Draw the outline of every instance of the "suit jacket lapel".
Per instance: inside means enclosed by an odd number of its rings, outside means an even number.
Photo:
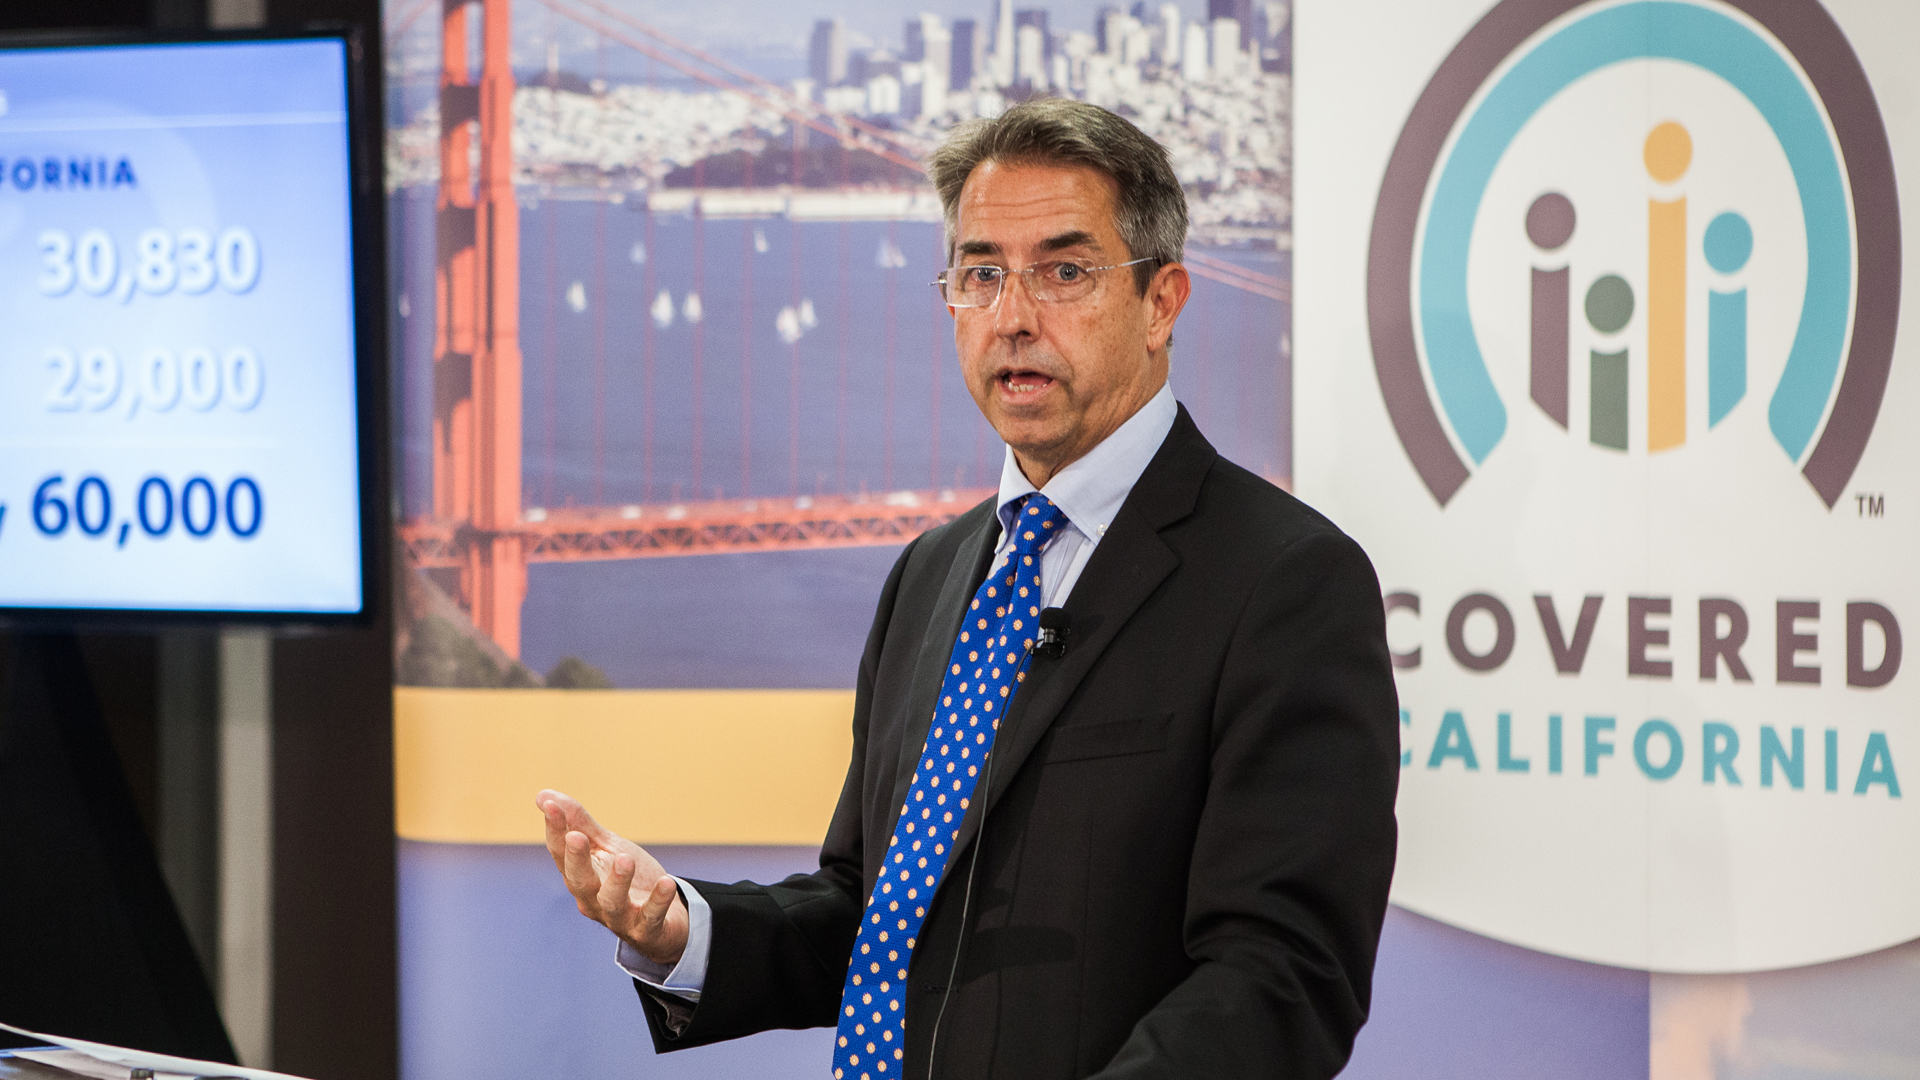
[[[961,540],[941,589],[919,649],[896,766],[895,781],[888,809],[887,836],[891,834],[908,791],[919,753],[924,746],[947,663],[953,649],[969,601],[985,577],[1000,529],[996,507],[991,507],[982,524]]]
[[[1159,530],[1191,514],[1202,482],[1217,455],[1181,405],[1173,428],[1123,505],[1075,585],[1065,606],[1071,631],[1067,653],[1058,662],[1036,658],[994,741],[990,790],[983,789],[963,821],[954,843],[954,858],[974,839],[984,814],[1005,791],[1097,660],[1140,606],[1178,565],[1179,559],[1158,535]],[[914,742],[916,753],[900,783],[908,781],[920,742]],[[921,717],[920,741],[924,741],[927,717]]]

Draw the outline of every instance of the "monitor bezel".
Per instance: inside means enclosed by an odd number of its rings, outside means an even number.
[[[68,630],[157,630],[181,627],[235,625],[291,632],[370,626],[390,601],[385,589],[391,521],[389,370],[382,117],[376,62],[367,55],[367,34],[360,24],[331,22],[288,28],[171,31],[126,29],[0,32],[0,51],[338,40],[344,49],[349,170],[349,232],[355,366],[361,586],[359,608],[353,611],[241,610],[219,608],[31,607],[0,604],[0,630],[36,632]]]

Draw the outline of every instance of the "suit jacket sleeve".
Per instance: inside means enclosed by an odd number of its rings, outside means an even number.
[[[1334,1076],[1343,1066],[1368,1009],[1372,969],[1395,857],[1394,801],[1399,769],[1398,714],[1377,580],[1365,555],[1349,538],[1329,529],[1310,533],[1283,550],[1246,596],[1222,670],[1213,723],[1209,787],[1193,854],[1184,925],[1185,949],[1198,966],[1138,1022],[1100,1080]]]
[[[635,980],[657,1052],[689,1048],[772,1029],[833,1026],[864,901],[862,850],[862,786],[875,672],[905,569],[918,540],[904,549],[886,581],[859,669],[853,724],[853,749],[848,773],[814,873],[794,875],[777,884],[694,882],[712,909],[712,949],[700,1002],[687,1017],[684,1005],[668,1006]]]

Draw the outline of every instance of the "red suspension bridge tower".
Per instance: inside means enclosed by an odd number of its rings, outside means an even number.
[[[522,454],[522,363],[519,345],[519,214],[513,186],[510,0],[444,0],[440,96],[440,178],[437,214],[434,464],[433,475],[435,518],[466,524],[459,545],[460,595],[476,624],[510,654],[519,655],[520,611],[526,592],[526,555],[520,534]],[[481,65],[476,83],[468,50],[470,13],[477,9],[481,22]],[[476,134],[478,177],[472,176]]]

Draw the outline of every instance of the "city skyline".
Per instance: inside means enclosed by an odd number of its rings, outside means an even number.
[[[1290,243],[1290,77],[1269,46],[1284,45],[1289,5],[1273,1],[1213,0],[1212,4],[1102,5],[1089,14],[1085,4],[1016,7],[1017,0],[996,0],[977,17],[952,20],[926,12],[887,21],[898,28],[898,46],[861,46],[845,16],[815,17],[800,71],[794,78],[695,50],[686,61],[649,59],[651,78],[601,81],[568,70],[557,40],[548,40],[540,66],[519,69],[513,109],[516,183],[535,197],[660,201],[671,187],[902,190],[920,186],[915,164],[955,122],[1001,113],[1010,103],[1036,95],[1070,96],[1116,110],[1167,148],[1189,197],[1193,239],[1201,244],[1252,243],[1284,247]],[[438,94],[397,87],[391,114],[408,118],[388,131],[388,183],[393,188],[432,182],[438,176]],[[617,30],[602,54],[640,56],[654,27],[635,16],[601,10],[613,20],[631,19],[636,38]],[[809,196],[807,216],[829,211],[919,221],[924,207],[820,210]],[[809,156],[840,143],[867,156],[833,166]],[[769,195],[753,214],[801,214],[800,201]],[[1255,17],[1250,32],[1225,15],[1205,23],[1194,15],[1245,10]],[[1089,16],[1077,27],[1056,17],[1062,9]],[[562,19],[529,19],[549,29]]]
[[[1095,13],[1090,30],[1054,29],[1049,6],[1017,8],[1013,0],[994,0],[989,19],[955,18],[949,23],[928,12],[904,20],[903,47],[855,47],[852,28],[843,17],[817,18],[810,33],[806,81],[794,80],[795,91],[835,112],[928,119],[994,114],[1006,103],[983,95],[1002,94],[1015,100],[1041,93],[1066,93],[1112,107],[1123,105],[1128,87],[1142,79],[1174,75],[1189,81],[1245,81],[1243,77],[1287,70],[1290,4],[1283,0],[1209,0],[1206,20],[1191,20],[1180,4],[1135,2],[1126,10],[1109,3]]]
[[[812,29],[817,19],[839,17],[848,24],[852,48],[904,50],[903,23],[923,12],[934,14],[948,24],[972,18],[991,41],[993,0],[908,6],[880,0],[826,0],[805,6],[768,5],[758,0],[712,0],[696,10],[658,0],[609,0],[614,7],[704,49],[754,68],[782,66],[787,70],[762,72],[783,79],[805,76]],[[529,2],[514,25],[513,60],[516,71],[535,72],[546,68],[551,46],[557,45],[561,69],[587,78],[600,74],[615,82],[645,77],[646,60],[622,49],[605,49],[594,33]],[[437,32],[433,19],[417,18],[389,41],[389,77],[402,79],[438,71]],[[1020,6],[1048,9],[1053,29],[1093,29],[1104,8],[1138,6],[1107,0],[1057,0]],[[1163,0],[1180,9],[1187,20],[1207,22],[1219,6],[1260,0]],[[389,21],[407,5],[406,0],[385,0]]]

